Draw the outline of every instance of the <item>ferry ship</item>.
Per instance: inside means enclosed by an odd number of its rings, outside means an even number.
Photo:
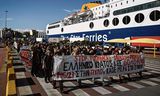
[[[46,33],[49,39],[50,38],[86,38],[90,41],[97,41],[101,42],[116,38],[137,37],[147,37],[160,39],[160,0],[104,0],[103,2],[101,1],[96,1],[90,2],[83,4],[81,10],[77,11],[70,15],[65,17],[64,19],[47,25],[46,28]]]

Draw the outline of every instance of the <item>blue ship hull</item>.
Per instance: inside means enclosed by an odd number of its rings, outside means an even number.
[[[64,34],[52,35],[48,35],[48,38],[73,38],[77,37],[81,38],[84,37],[89,38],[90,41],[98,41],[100,42],[116,38],[134,37],[139,36],[160,36],[160,25],[156,25],[152,26],[147,26],[137,27],[127,28],[115,29],[107,30],[91,31],[86,32],[72,33]]]

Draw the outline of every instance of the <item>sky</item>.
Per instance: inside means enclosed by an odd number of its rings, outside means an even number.
[[[95,1],[93,0],[0,0],[0,29],[4,28],[5,24],[5,13],[6,9],[8,11],[7,16],[7,28],[18,29],[29,29],[44,30],[47,24],[55,22],[62,19],[66,16],[70,14],[72,12],[76,10],[80,10],[83,3],[85,3],[91,1]]]

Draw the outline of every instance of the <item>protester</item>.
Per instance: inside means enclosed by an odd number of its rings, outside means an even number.
[[[42,49],[40,47],[39,43],[37,44],[34,46],[33,45],[32,52],[33,50],[32,64],[32,68],[31,72],[32,76],[36,76],[34,75],[38,76],[41,76],[41,73],[40,75],[42,68],[41,57]]]
[[[14,47],[17,51],[18,48],[18,45],[16,41],[14,41]]]
[[[53,51],[50,50],[52,49],[49,45],[46,50],[46,52],[44,58],[44,62],[43,67],[45,74],[45,81],[46,83],[51,82],[52,73],[53,69]]]

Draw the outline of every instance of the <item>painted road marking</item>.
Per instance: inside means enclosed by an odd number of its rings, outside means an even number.
[[[53,89],[53,88],[52,84],[48,83],[47,84],[44,80],[44,78],[38,78],[37,76],[37,79],[42,87],[44,89],[48,96],[62,96],[60,92],[56,89]]]
[[[102,87],[92,87],[92,89],[96,91],[102,95],[108,94],[112,93],[112,92]],[[89,80],[85,80],[81,82],[89,84],[95,84]]]
[[[23,72],[16,72],[16,79],[19,79],[26,78],[25,73]]]
[[[26,67],[23,66],[14,66],[15,69],[24,68]]]
[[[16,87],[15,80],[9,80],[7,83],[7,93],[5,94],[9,95],[13,95],[16,94]]]
[[[20,60],[13,60],[13,63],[22,63],[22,61]]]
[[[153,81],[160,82],[160,79],[156,78],[148,78]]]
[[[82,83],[93,84],[95,83],[93,82],[92,82],[89,80],[82,80]]]
[[[127,84],[136,88],[144,88],[145,86],[139,84],[134,82],[128,82]]]
[[[160,68],[160,66],[158,65],[147,65],[144,67],[156,68]]]
[[[152,73],[148,72],[142,72],[142,74],[148,75],[152,75]]]
[[[13,67],[9,68],[8,69],[7,77],[7,81],[6,94],[7,96],[10,95],[16,95],[16,87],[15,80],[9,80],[9,76],[12,74],[15,74],[14,69]]]
[[[140,82],[153,86],[155,86],[159,84],[149,81],[145,80],[141,80]]]
[[[158,71],[148,71],[152,73],[160,74],[160,72]]]
[[[111,86],[116,89],[120,91],[129,91],[131,89],[129,89],[117,84],[112,84]]]
[[[78,90],[71,91],[77,96],[90,96],[90,95],[81,89],[76,89]],[[71,82],[64,82],[64,84],[63,82],[64,86],[75,86],[73,87],[77,86]]]
[[[95,87],[91,88],[98,92],[102,95],[109,94],[113,93],[112,92],[108,90],[103,88],[104,87]]]
[[[33,94],[33,93],[30,86],[25,86],[21,87],[18,87],[19,93],[20,96],[25,95]]]
[[[145,67],[145,68],[150,69],[155,71],[159,71],[159,69],[149,67]]]

